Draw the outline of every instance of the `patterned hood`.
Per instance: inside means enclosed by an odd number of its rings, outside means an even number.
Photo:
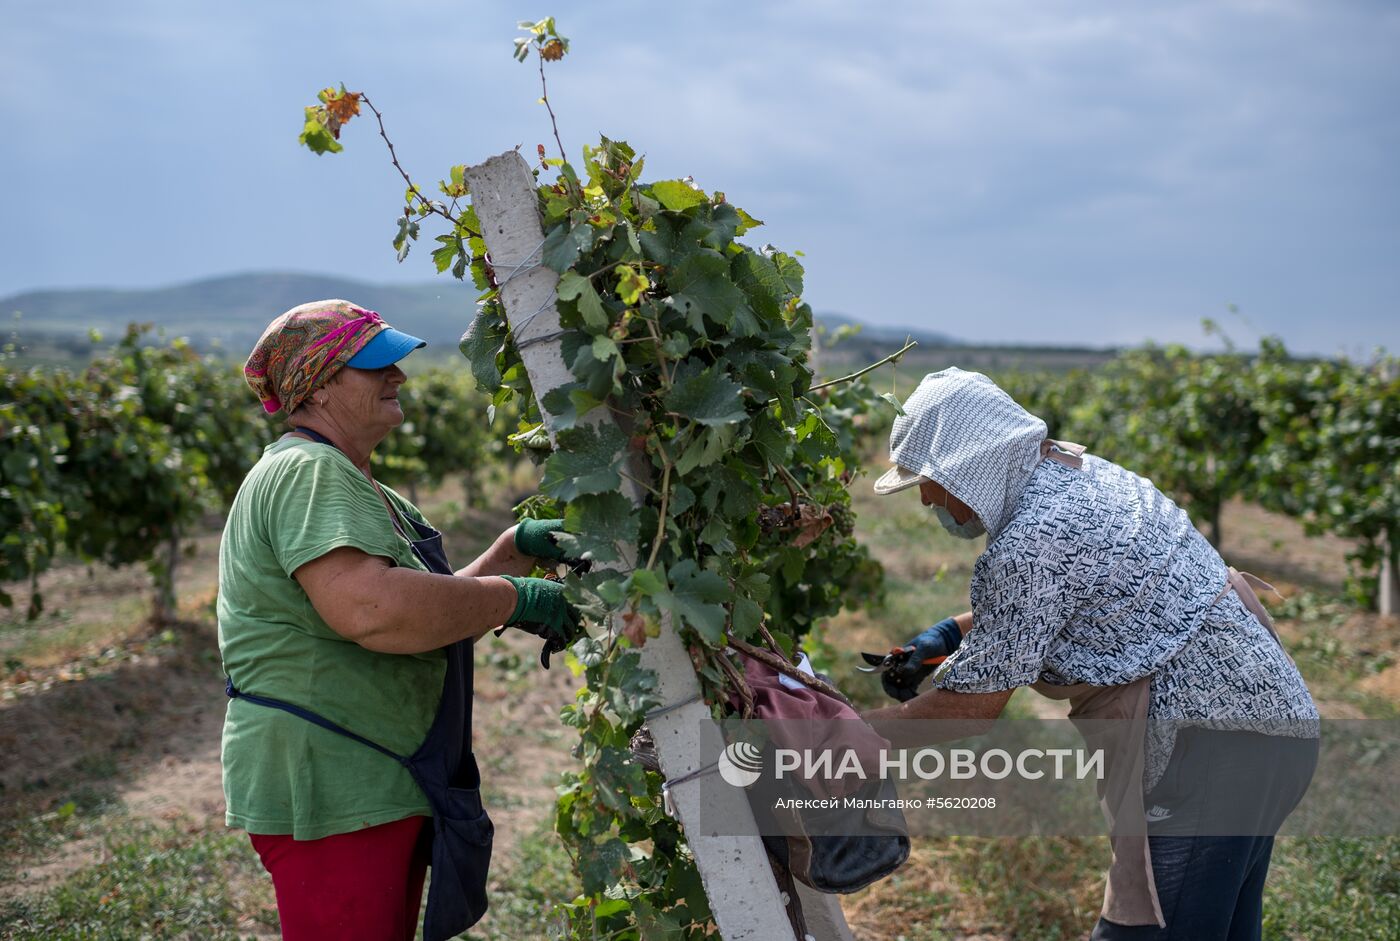
[[[905,415],[895,418],[891,434],[890,453],[892,462],[936,482],[972,509],[987,530],[990,543],[1012,517],[1021,493],[1041,460],[1041,444],[1048,432],[1045,423],[1027,412],[983,374],[950,368],[927,375],[903,405]]]

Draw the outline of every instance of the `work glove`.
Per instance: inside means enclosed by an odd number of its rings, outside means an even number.
[[[928,628],[897,649],[895,663],[881,674],[882,687],[888,695],[902,703],[918,695],[918,688],[946,657],[958,648],[962,635],[955,618],[949,617]]]
[[[515,609],[505,624],[543,638],[545,642],[541,652],[541,665],[548,670],[550,654],[562,651],[578,637],[582,631],[579,613],[565,599],[562,583],[539,578],[529,578],[504,575],[517,590],[517,601]]]
[[[565,522],[561,519],[524,519],[517,524],[514,534],[514,542],[516,549],[526,556],[553,562],[563,561],[565,557],[564,551],[555,543],[554,534],[562,530]]]
[[[555,541],[555,534],[563,531],[564,521],[559,519],[545,520],[526,519],[521,521],[515,529],[514,538],[515,547],[522,554],[551,563],[562,563],[568,566],[574,574],[583,574],[591,570],[591,561],[571,558]]]

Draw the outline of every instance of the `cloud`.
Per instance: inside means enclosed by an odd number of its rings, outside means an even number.
[[[916,321],[975,339],[1007,342],[1178,333],[1232,301],[1244,305],[1259,326],[1315,350],[1374,337],[1400,347],[1393,316],[1400,285],[1393,261],[1400,183],[1390,166],[1399,148],[1400,15],[1389,3],[1179,0],[1154,3],[925,0],[863,7],[847,2],[717,2],[676,5],[609,0],[561,4],[554,10],[575,51],[547,73],[563,139],[573,152],[600,133],[626,138],[646,153],[651,176],[693,175],[770,223],[757,237],[807,251],[809,297],[817,306],[889,323]],[[59,283],[154,283],[249,267],[353,270],[373,278],[428,278],[424,264],[393,265],[385,245],[402,190],[368,121],[347,129],[347,153],[318,160],[294,147],[299,111],[321,85],[340,81],[372,93],[410,170],[430,184],[449,165],[552,139],[534,68],[508,58],[518,9],[502,2],[196,4],[143,0],[120,6],[78,0],[66,5],[30,5],[0,37],[0,116],[13,131],[0,157],[10,210],[27,221],[28,238],[0,261],[0,293]],[[121,233],[73,252],[74,231]]]

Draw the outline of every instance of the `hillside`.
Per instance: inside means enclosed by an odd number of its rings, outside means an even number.
[[[0,312],[9,317],[18,311],[20,336],[36,333],[48,335],[83,335],[93,327],[110,336],[121,331],[129,322],[151,322],[170,335],[188,336],[202,347],[216,341],[234,350],[250,346],[273,315],[311,299],[342,297],[384,313],[397,326],[437,344],[455,345],[472,317],[475,295],[473,287],[446,279],[428,284],[388,285],[323,275],[290,273],[244,273],[151,289],[74,289],[27,292],[0,300]]]
[[[223,276],[151,289],[62,289],[25,292],[0,299],[0,315],[19,342],[21,360],[48,365],[85,361],[93,349],[87,335],[94,328],[109,340],[119,336],[129,322],[151,323],[168,336],[185,336],[201,349],[224,349],[240,359],[273,315],[310,299],[343,297],[381,312],[397,327],[428,340],[435,355],[451,353],[472,319],[476,293],[470,285],[446,279],[418,284],[383,284],[326,275],[284,272],[255,272]],[[841,313],[818,313],[818,323],[830,334],[845,325],[860,326],[860,333],[844,338],[834,350],[824,351],[820,369],[825,374],[878,359],[899,348],[907,337],[920,343],[906,364],[925,370],[955,364],[969,368],[1062,368],[1090,365],[1112,356],[1112,350],[969,345],[944,333],[914,326],[875,325]]]

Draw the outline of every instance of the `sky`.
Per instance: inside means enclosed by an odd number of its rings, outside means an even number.
[[[39,288],[158,286],[248,270],[307,271],[382,281],[428,281],[436,276],[424,248],[397,265],[390,245],[404,190],[370,118],[344,128],[345,153],[317,157],[296,144],[304,107],[327,84],[365,92],[383,113],[401,160],[418,183],[431,187],[451,166],[553,141],[535,67],[511,59],[517,21],[554,14],[572,52],[548,68],[549,93],[570,158],[603,133],[645,152],[649,180],[690,176],[768,223],[747,238],[804,253],[808,300],[816,309],[988,343],[1118,345],[1150,340],[1208,346],[1200,320],[1213,317],[1241,347],[1275,334],[1297,352],[1366,356],[1376,345],[1400,349],[1400,4],[1359,0],[980,0],[877,3],[763,0],[667,3],[596,0],[539,5],[514,2],[190,0],[5,0],[0,55],[1,296]],[[461,289],[466,321],[473,291]]]

